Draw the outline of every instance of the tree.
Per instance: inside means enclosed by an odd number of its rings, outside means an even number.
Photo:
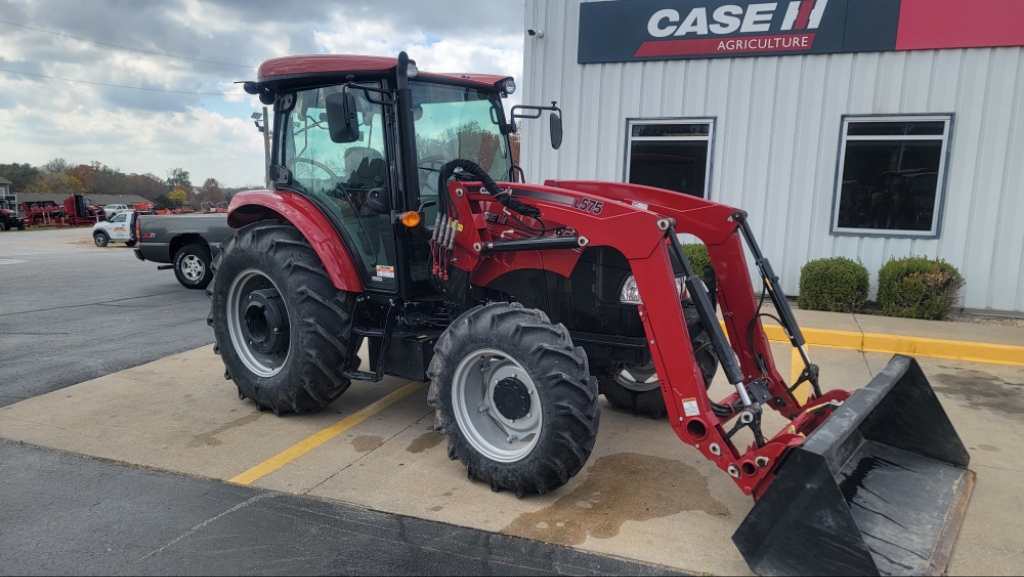
[[[208,178],[204,183],[201,192],[201,200],[205,202],[219,203],[223,201],[223,194],[218,182],[215,178]]]
[[[173,189],[167,196],[175,205],[179,207],[186,203],[188,198],[186,189],[179,186]]]
[[[172,188],[175,188],[181,186],[188,190],[192,188],[189,172],[179,167],[168,170],[167,175],[166,185]]]
[[[85,188],[77,178],[63,173],[52,173],[42,178],[42,182],[49,191],[58,194],[66,195],[75,194],[81,194],[86,192]]]
[[[56,158],[38,168],[44,176],[67,173],[71,167],[67,161],[62,158]]]
[[[149,200],[154,201],[161,196],[165,196],[168,189],[162,180],[154,175],[148,173],[143,175],[135,174],[131,174],[127,178],[130,184],[131,192]]]
[[[26,163],[22,164],[14,163],[12,164],[0,164],[0,176],[1,176],[12,182],[11,189],[12,192],[20,192],[27,191],[31,185],[41,177],[40,171],[31,165]]]
[[[174,201],[169,198],[167,194],[160,193],[153,201],[156,209],[162,210],[174,208]]]

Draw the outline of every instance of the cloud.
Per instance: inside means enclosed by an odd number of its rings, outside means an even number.
[[[38,165],[58,156],[75,163],[96,160],[128,172],[164,173],[169,167],[184,166],[197,181],[212,176],[230,186],[262,180],[263,141],[248,116],[263,106],[232,82],[253,79],[257,64],[271,57],[307,53],[354,53],[393,56],[406,49],[423,70],[480,72],[521,76],[524,3],[495,0],[471,3],[455,0],[379,0],[373,3],[331,0],[197,0],[68,2],[64,0],[0,0],[0,19],[81,38],[192,58],[188,60],[113,48],[0,23],[0,68],[63,78],[194,93],[178,94],[77,84],[0,72],[0,122],[5,127],[0,144],[0,162],[27,162]],[[198,96],[198,92],[229,92],[231,97]]]

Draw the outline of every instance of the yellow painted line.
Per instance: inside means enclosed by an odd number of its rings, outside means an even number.
[[[1019,346],[966,341],[949,340],[907,336],[832,330],[828,329],[802,328],[803,334],[808,345],[853,349],[858,351],[919,356],[985,363],[1024,366],[1024,346]],[[789,342],[782,328],[776,325],[767,325],[763,327],[768,340],[776,342]]]
[[[425,383],[411,382],[330,426],[301,441],[289,448],[227,481],[231,483],[247,485],[275,471],[360,423],[380,412],[423,387]]]
[[[802,357],[798,348],[792,348],[791,363],[791,378],[789,381],[790,386],[798,381],[804,369],[804,362]],[[795,399],[802,405],[806,404],[811,392],[811,383],[805,382],[795,389],[792,394]],[[810,346],[805,346],[809,353]]]

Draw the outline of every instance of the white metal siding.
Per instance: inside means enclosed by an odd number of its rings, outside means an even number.
[[[1024,70],[1024,48],[1005,48],[687,60],[579,65],[577,59],[579,0],[526,0],[526,29],[544,29],[545,38],[525,37],[523,103],[559,102],[566,131],[560,151],[550,150],[546,121],[525,125],[522,164],[531,183],[554,177],[623,181],[627,117],[716,117],[710,199],[747,210],[758,241],[782,278],[785,292],[797,294],[800,266],[813,259],[838,255],[861,260],[871,273],[874,292],[878,269],[893,255],[939,256],[957,267],[966,279],[963,307],[1024,312]],[[829,234],[843,114],[909,114],[914,113],[954,113],[940,239],[914,239],[836,236]]]

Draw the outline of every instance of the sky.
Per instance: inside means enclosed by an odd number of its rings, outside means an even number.
[[[263,107],[255,97],[245,94],[235,81],[254,80],[257,66],[265,59],[296,54],[351,53],[394,57],[404,49],[423,71],[504,74],[522,80],[524,2],[520,0],[187,0],[0,0],[0,164],[27,163],[37,166],[59,157],[74,165],[96,161],[128,173],[152,173],[163,178],[171,167],[184,167],[196,184],[211,176],[227,187],[262,183],[263,140],[249,116]],[[139,90],[47,79],[41,76],[150,89]]]

